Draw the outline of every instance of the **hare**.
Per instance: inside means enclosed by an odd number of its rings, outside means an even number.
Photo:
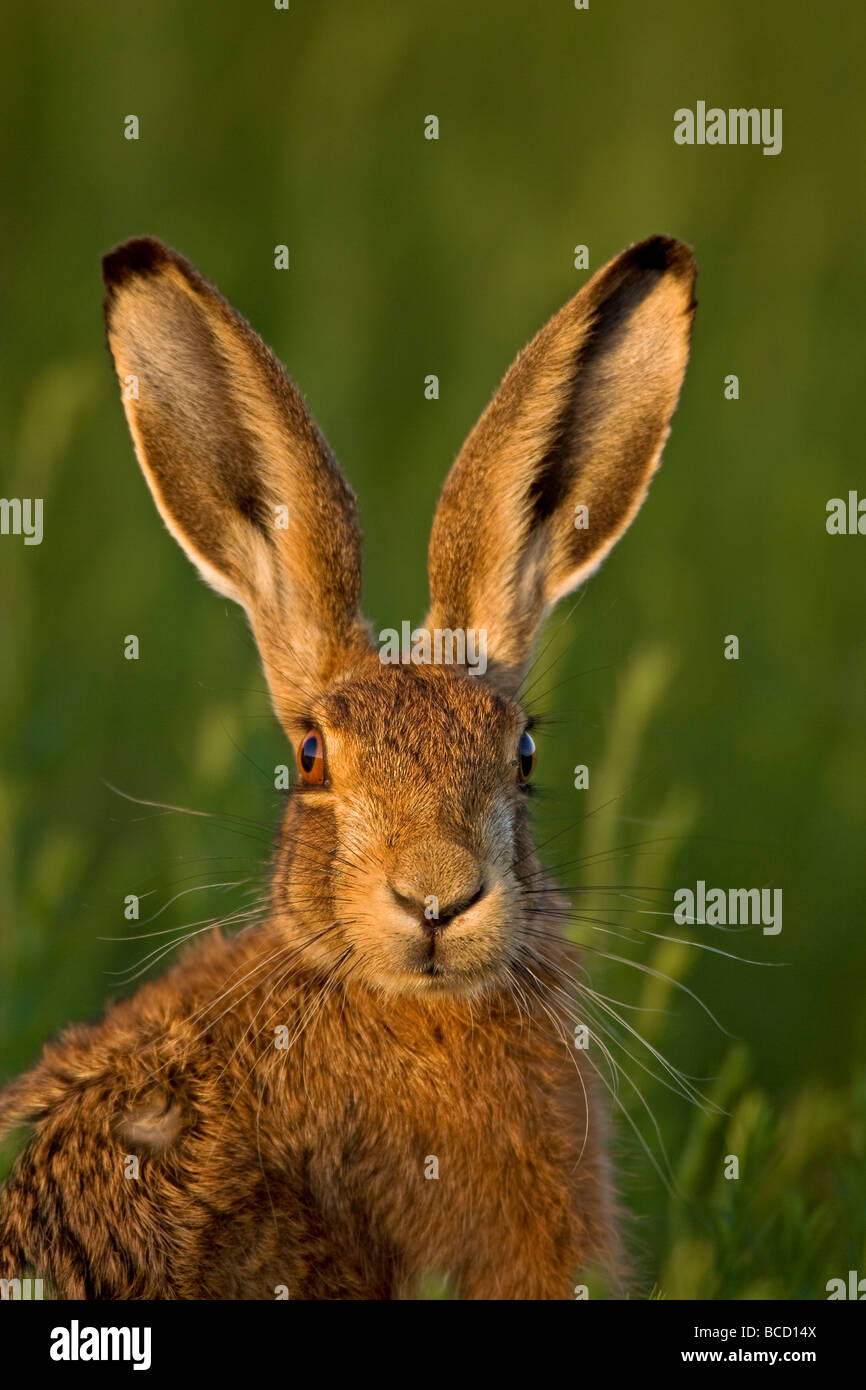
[[[0,1131],[29,1120],[35,1128],[7,1183],[0,1207],[0,1277],[42,1274],[59,1296],[77,1299],[411,1299],[431,1272],[449,1278],[455,1296],[467,1299],[567,1299],[581,1270],[598,1266],[620,1288],[625,1264],[594,1051],[574,1046],[573,949],[561,935],[564,901],[536,858],[526,806],[536,750],[519,696],[544,615],[597,567],[637,513],[662,453],[686,368],[694,306],[694,259],[685,244],[659,235],[627,249],[592,277],[519,354],[452,467],[435,514],[429,551],[430,610],[420,631],[447,636],[442,661],[382,660],[360,611],[361,540],[354,496],[292,382],[264,343],[183,257],[154,239],[133,239],[105,257],[107,337],[123,395],[138,460],[165,524],[210,584],[247,610],[276,711],[298,764],[274,854],[267,920],[230,938],[215,932],[93,1026],[70,1026],[0,1098]],[[468,670],[450,638],[483,633],[486,670]]]

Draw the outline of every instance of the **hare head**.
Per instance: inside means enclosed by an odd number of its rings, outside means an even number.
[[[505,985],[512,963],[531,949],[539,876],[528,824],[526,793],[535,758],[528,718],[518,699],[539,628],[549,608],[593,572],[634,517],[658,465],[685,372],[694,304],[694,264],[687,246],[657,236],[627,250],[604,267],[552,318],[518,357],[451,468],[435,515],[429,551],[430,609],[408,652],[378,650],[360,611],[361,540],[354,496],[283,367],[250,327],[182,257],[155,240],[134,239],[109,254],[104,261],[108,337],[139,462],[169,530],[212,586],[244,607],[256,637],[275,709],[295,753],[297,772],[274,858],[272,914],[316,969],[347,971],[381,994],[470,995]],[[473,667],[468,652],[485,653]]]

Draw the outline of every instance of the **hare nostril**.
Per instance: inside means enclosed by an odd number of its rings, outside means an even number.
[[[423,917],[425,904],[423,900],[419,900],[410,896],[400,892],[388,881],[388,887],[394,901],[402,908],[406,911],[416,916],[420,912]]]
[[[458,904],[452,906],[448,909],[450,917],[456,916],[461,913],[467,911],[477,903],[485,896],[487,889],[485,882],[481,880],[475,892]]]
[[[406,911],[419,918],[420,924],[424,929],[432,932],[442,928],[458,916],[467,911],[484,897],[487,891],[486,883],[482,879],[473,892],[449,899],[443,899],[432,893],[423,896],[401,893],[389,881],[388,886],[394,901]]]

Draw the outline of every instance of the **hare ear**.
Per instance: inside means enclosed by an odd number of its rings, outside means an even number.
[[[210,584],[245,607],[258,641],[278,713],[286,722],[335,671],[352,647],[368,641],[358,607],[360,588],[360,535],[355,500],[329,449],[279,362],[252,329],[182,257],[156,240],[133,239],[104,258],[107,334],[139,462],[167,527]]]
[[[660,458],[685,373],[694,307],[695,266],[689,247],[670,238],[656,237],[628,249],[603,268],[547,324],[518,357],[451,468],[435,515],[429,553],[431,608],[425,624],[432,629],[467,629],[486,633],[488,677],[508,694],[516,692],[530,659],[535,635],[548,608],[586,578],[600,563],[638,511]]]

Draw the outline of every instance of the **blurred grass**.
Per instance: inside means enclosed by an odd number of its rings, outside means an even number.
[[[643,1290],[661,1295],[822,1297],[826,1279],[863,1266],[864,887],[866,748],[862,539],[827,537],[823,508],[862,477],[860,350],[866,289],[857,268],[864,209],[859,65],[866,15],[841,0],[696,8],[677,2],[492,7],[296,0],[288,12],[224,1],[126,9],[96,0],[87,11],[17,2],[0,12],[1,310],[7,349],[0,389],[0,493],[46,499],[43,546],[0,541],[0,1080],[34,1060],[44,1039],[70,1019],[94,1017],[147,946],[100,939],[129,934],[122,899],[140,892],[148,912],[193,886],[165,915],[167,926],[244,906],[263,874],[278,803],[271,769],[286,758],[242,615],[201,586],[158,522],[134,461],[102,338],[99,256],[129,234],[158,234],[196,261],[286,359],[358,491],[367,538],[366,608],[377,627],[423,612],[426,530],[447,464],[516,350],[585,277],[572,268],[571,247],[587,242],[592,269],[633,239],[666,230],[694,243],[700,267],[695,351],[663,468],[635,527],[573,609],[546,634],[531,702],[551,719],[540,740],[538,831],[565,882],[615,887],[575,924],[599,989],[630,1006],[651,1046],[696,1077],[729,1116],[706,1115],[631,1065],[655,1117],[679,1187],[671,1197],[624,1118],[619,1127],[622,1179]],[[597,923],[662,930],[671,888],[697,880],[784,888],[785,926],[779,938],[724,937],[740,955],[789,968],[754,967],[643,935],[629,951],[652,975],[592,953],[623,950]],[[784,153],[673,146],[672,111],[697,101],[784,107]],[[209,821],[134,806],[104,784],[138,796],[220,813]],[[621,1098],[646,1138],[657,1139],[645,1107],[625,1080]],[[720,1178],[723,1154],[743,1147],[740,1180]],[[275,243],[290,245],[292,270],[273,270]],[[124,635],[141,638],[140,662],[121,659]],[[726,633],[740,635],[740,661],[721,659]],[[590,791],[572,789],[575,763],[591,767]],[[723,400],[723,376],[740,375],[741,400]],[[127,113],[140,115],[141,140],[121,138]],[[429,111],[442,122],[437,144],[421,138]],[[731,1036],[719,1032],[685,989],[704,999]],[[427,372],[440,375],[440,400],[423,399]],[[243,878],[253,883],[216,893],[203,886]]]
[[[646,839],[625,845],[623,835],[632,833],[614,811],[620,788],[632,787],[653,718],[661,715],[674,669],[671,657],[651,648],[639,652],[619,680],[593,798],[599,809],[587,817],[579,861],[585,875],[570,933],[591,965],[593,987],[617,1003],[598,1011],[578,994],[579,1004],[594,1021],[589,1056],[610,1093],[620,1126],[624,1208],[639,1217],[630,1234],[638,1256],[630,1274],[634,1296],[680,1299],[812,1299],[826,1297],[826,1281],[863,1267],[866,1250],[864,1163],[866,1159],[866,1067],[855,1067],[848,1083],[828,1087],[813,1076],[788,1075],[784,1101],[774,1101],[753,1080],[756,1061],[748,1045],[727,1038],[703,998],[686,984],[701,951],[730,952],[744,986],[752,975],[777,963],[754,958],[761,952],[760,928],[711,930],[671,926],[673,860],[688,847],[698,805],[694,794],[673,786],[659,811],[641,820]],[[702,1080],[692,1072],[696,1024],[683,1028],[683,994],[702,1020],[701,1032],[716,1031],[716,1072]],[[590,1296],[605,1297],[604,1277],[589,1271]],[[654,890],[641,885],[648,857],[653,861]],[[671,1111],[676,1109],[677,1147],[669,1145]],[[657,1174],[657,1185],[646,1185],[647,1161]],[[632,969],[644,978],[636,995]]]

